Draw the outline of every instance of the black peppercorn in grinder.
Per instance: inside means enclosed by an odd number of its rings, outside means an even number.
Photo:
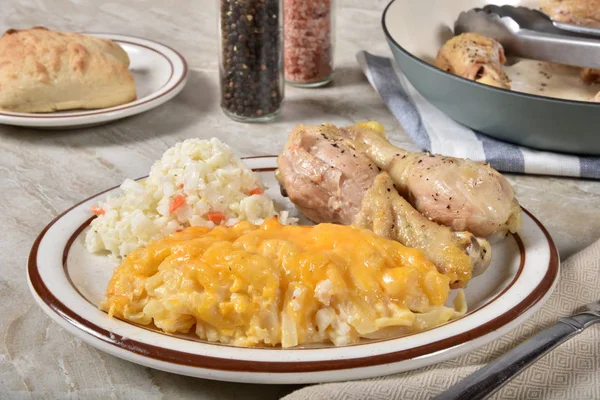
[[[283,61],[282,52],[283,36],[282,31],[281,0],[219,0],[220,12],[219,18],[220,50],[220,68],[221,106],[226,114],[234,120],[250,122],[271,120],[279,112],[284,96]]]

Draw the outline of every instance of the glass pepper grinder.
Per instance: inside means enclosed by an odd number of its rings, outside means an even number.
[[[221,98],[221,107],[228,116],[235,120],[249,122],[257,122],[270,120],[278,114],[284,97],[284,82],[283,73],[281,0],[217,0],[220,11],[219,23],[220,47],[219,55]]]
[[[333,62],[335,19],[334,0],[283,0],[284,26],[284,54],[285,76],[286,82],[294,86],[305,87],[315,87],[322,86],[331,81],[334,67]]]

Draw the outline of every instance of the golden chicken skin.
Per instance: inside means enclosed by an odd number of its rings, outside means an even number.
[[[502,65],[506,63],[506,58],[502,45],[496,41],[479,34],[473,33],[465,33],[454,37],[445,43],[439,51],[436,59],[434,65],[439,68],[455,75],[480,83],[506,89],[510,89],[510,80],[504,71]]]
[[[600,0],[540,0],[540,9],[555,21],[593,27],[600,27]]]

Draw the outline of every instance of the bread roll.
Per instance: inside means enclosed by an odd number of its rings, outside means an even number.
[[[94,109],[110,107],[130,102],[136,99],[136,92],[134,79],[128,69],[129,59],[125,51],[113,41],[74,33],[65,33],[36,27],[26,30],[7,30],[0,39],[0,109],[18,112],[41,113],[73,109]]]

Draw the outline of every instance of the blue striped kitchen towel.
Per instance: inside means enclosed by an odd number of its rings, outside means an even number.
[[[577,177],[600,179],[600,157],[569,155],[535,150],[497,140],[473,130],[451,119],[427,101],[408,81],[394,61],[388,58],[376,56],[361,50],[357,55],[357,59],[365,75],[412,140],[425,151],[490,163],[495,169],[506,172]]]

